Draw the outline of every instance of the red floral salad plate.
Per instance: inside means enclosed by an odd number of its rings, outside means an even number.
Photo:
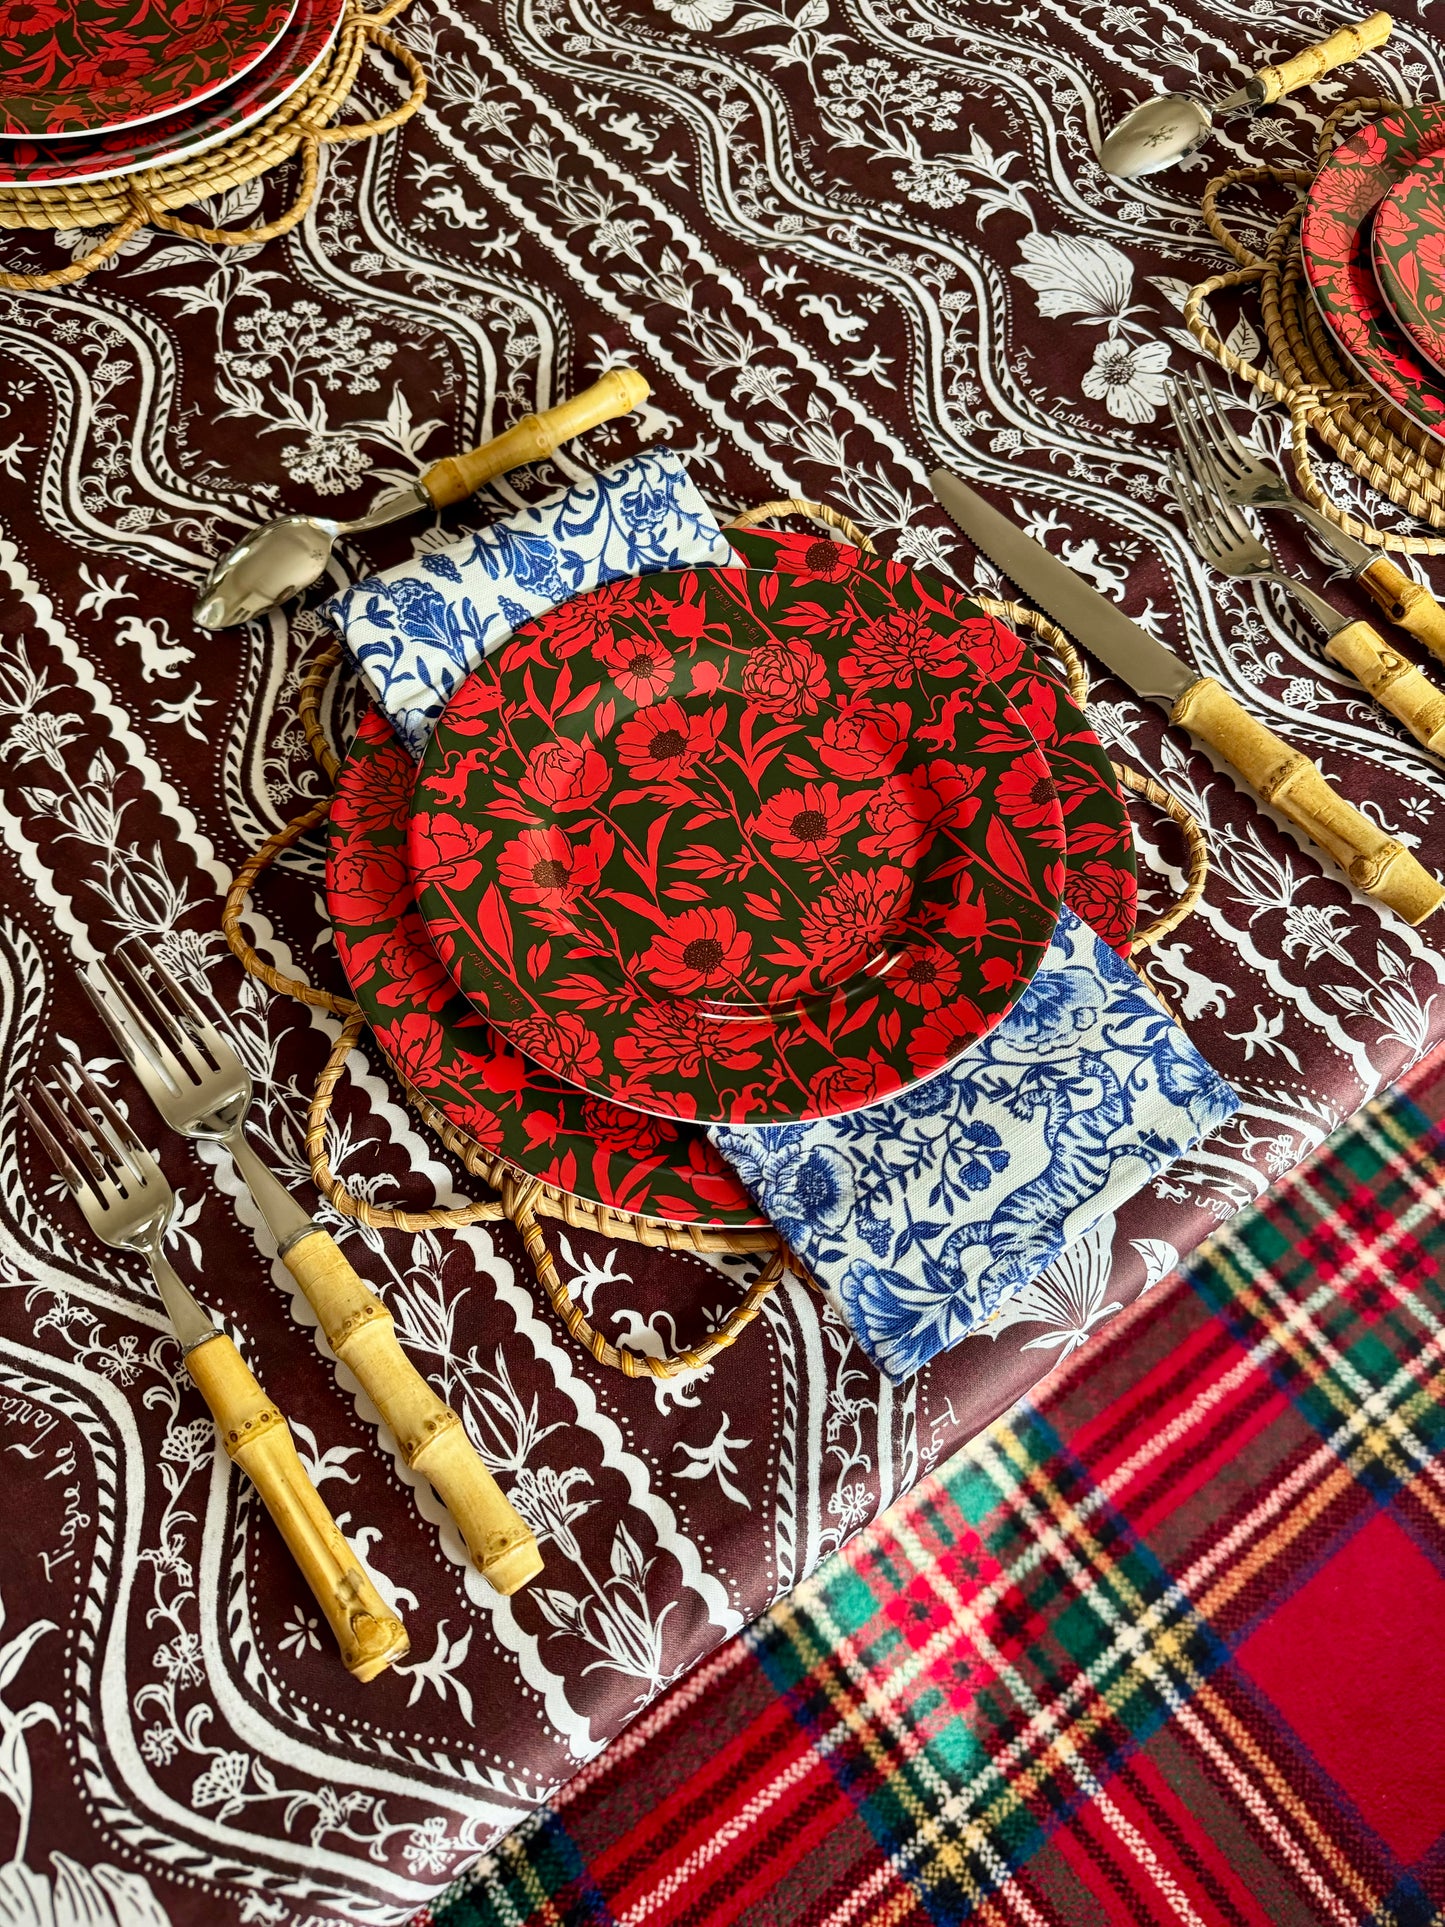
[[[773,571],[716,570],[634,578],[608,585],[527,624],[455,692],[427,748],[415,787],[408,845],[422,919],[454,982],[528,1057],[594,1095],[650,1113],[735,1124],[796,1120],[857,1110],[940,1070],[1010,1009],[1043,957],[1062,900],[1064,837],[1060,804],[1047,762],[1020,716],[969,655],[971,617],[902,610],[863,576],[804,581]]]
[[[453,987],[420,922],[405,851],[415,768],[380,711],[368,710],[340,775],[332,813],[327,880],[329,908],[343,971],[387,1059],[449,1122],[498,1159],[595,1203],[673,1222],[736,1227],[760,1224],[755,1208],[698,1125],[637,1112],[587,1095],[542,1070],[510,1046]],[[1046,752],[1061,795],[1066,835],[1066,898],[1077,912],[1126,955],[1134,920],[1135,872],[1128,818],[1111,768],[1081,712],[1023,639],[996,622],[973,632],[975,659],[1009,694]],[[909,572],[827,541],[761,532],[729,532],[734,547],[749,563],[835,577],[854,570],[895,581],[897,593],[907,597],[914,579]],[[959,592],[944,589],[966,615],[979,613]]]
[[[1387,400],[1436,437],[1445,441],[1445,379],[1396,324],[1375,277],[1371,256],[1371,219],[1392,189],[1428,157],[1445,149],[1445,103],[1392,111],[1372,121],[1337,146],[1322,165],[1308,194],[1301,230],[1302,263],[1317,306],[1329,330],[1357,368]]]
[[[60,138],[0,140],[0,186],[64,185],[99,180],[170,164],[199,154],[255,124],[278,107],[310,77],[336,39],[346,0],[298,0],[295,14],[275,46],[243,78],[200,103],[155,118],[139,128]]]
[[[902,565],[817,536],[729,529],[729,544],[750,567],[773,567],[803,579],[837,580],[860,572],[886,593],[895,607],[938,622],[970,619],[970,657],[978,670],[992,679],[1018,712],[1046,756],[1061,806],[1066,838],[1065,902],[1106,941],[1127,957],[1137,916],[1137,878],[1131,825],[1113,765],[1089,723],[1058,678],[1044,668],[1035,650],[1010,628],[988,616],[960,588]]]
[[[296,0],[0,0],[0,136],[59,138],[120,131],[202,101],[246,75],[275,45],[295,12]]]
[[[1376,280],[1392,316],[1416,348],[1437,372],[1445,372],[1445,157],[1445,152],[1413,169],[1382,199],[1372,224],[1371,251]]]

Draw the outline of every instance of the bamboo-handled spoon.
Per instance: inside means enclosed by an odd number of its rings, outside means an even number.
[[[1241,88],[1211,106],[1190,96],[1164,95],[1142,102],[1127,113],[1103,142],[1098,160],[1106,173],[1126,181],[1163,169],[1193,153],[1211,133],[1216,118],[1238,113],[1252,113],[1386,42],[1394,21],[1383,10],[1337,31],[1324,40],[1281,63],[1265,66]]]
[[[209,630],[225,629],[270,612],[317,582],[325,572],[334,542],[341,536],[362,533],[427,509],[438,509],[464,499],[488,481],[526,463],[541,460],[562,444],[603,422],[630,413],[650,394],[649,382],[634,369],[617,367],[579,394],[539,415],[528,415],[499,436],[468,453],[439,460],[404,489],[387,495],[359,519],[340,521],[317,515],[289,515],[255,529],[216,563],[202,587],[193,612],[196,625]]]

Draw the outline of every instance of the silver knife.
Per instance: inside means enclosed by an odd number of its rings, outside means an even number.
[[[1239,775],[1254,793],[1292,822],[1343,869],[1353,886],[1418,926],[1445,902],[1445,889],[1398,840],[1388,836],[1333,789],[1315,764],[1255,719],[1213,678],[1204,676],[1141,629],[1114,604],[948,470],[939,469],[929,477],[936,498],[967,537],[1040,608],[1140,696],[1160,703],[1171,719]]]

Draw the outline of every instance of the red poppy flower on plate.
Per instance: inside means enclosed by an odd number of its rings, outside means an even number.
[[[855,827],[870,798],[867,791],[841,796],[837,784],[806,784],[802,789],[785,789],[774,794],[757,814],[749,819],[749,831],[767,842],[776,856],[785,860],[814,863],[832,854]]]
[[[432,814],[420,813],[413,817],[410,828],[410,851],[417,881],[452,891],[466,890],[482,871],[481,854],[492,840],[492,831],[445,811]]]
[[[886,937],[906,914],[912,898],[912,881],[906,871],[888,865],[875,870],[851,872],[835,882],[803,916],[801,927],[802,941],[810,950],[831,963],[845,960],[854,965],[864,962],[882,949]]]
[[[881,1100],[900,1088],[902,1080],[898,1070],[875,1053],[871,1053],[868,1059],[841,1057],[815,1074],[809,1084],[809,1096],[821,1115],[832,1115],[861,1108]]]
[[[844,547],[829,539],[820,537],[806,541],[806,545],[789,556],[789,571],[798,582],[843,580],[853,569],[858,550]]]
[[[1042,757],[1031,756],[1021,760],[1000,776],[993,792],[993,799],[1004,816],[1014,825],[1036,830],[1050,827],[1060,806],[1057,788]],[[1057,833],[1062,838],[1062,828]]]
[[[657,700],[672,683],[676,670],[676,661],[668,645],[659,638],[633,629],[594,645],[594,655],[608,669],[621,692],[641,708]]]
[[[961,974],[958,963],[950,953],[933,942],[909,945],[887,971],[887,981],[897,995],[909,1003],[927,1010],[936,1010],[951,1001],[959,989]]]
[[[532,750],[520,786],[525,792],[557,813],[567,813],[587,808],[605,792],[611,780],[607,761],[585,736],[579,743],[559,737],[539,744]]]
[[[736,984],[748,966],[752,938],[739,928],[732,910],[697,908],[671,918],[665,931],[657,933],[638,963],[657,987],[685,996],[713,988]]]
[[[957,676],[966,659],[960,652],[959,632],[939,634],[920,612],[902,609],[866,621],[858,630],[852,648],[839,664],[840,675],[859,692],[890,685],[904,690],[912,687],[917,676]]]
[[[727,712],[721,708],[703,715],[687,712],[677,700],[671,698],[654,703],[629,719],[618,731],[615,741],[618,756],[634,777],[644,784],[682,777],[697,763],[712,752]]]
[[[902,759],[908,746],[912,714],[908,702],[881,704],[862,698],[842,704],[824,720],[817,751],[826,768],[845,778],[864,779],[888,775]]]
[[[675,1133],[674,1128],[656,1116],[596,1097],[588,1097],[582,1107],[584,1127],[603,1154],[642,1159],[654,1157]]]
[[[59,84],[64,91],[85,90],[108,96],[118,90],[127,95],[135,91],[130,85],[154,66],[156,55],[155,47],[120,36],[112,36],[96,52],[80,57]]]
[[[54,4],[52,0],[0,0],[0,38],[15,39],[49,32],[73,10],[69,7]]]
[[[937,830],[968,827],[978,812],[983,769],[935,761],[893,773],[875,795],[868,808],[868,821],[873,834],[861,840],[859,847],[868,856],[886,856],[900,863],[914,864],[927,850]]]
[[[413,902],[413,881],[402,851],[394,847],[333,849],[327,877],[328,902],[333,920],[338,924],[363,926],[400,916]]]
[[[379,1042],[401,1074],[420,1089],[433,1089],[442,1082],[443,1033],[439,1024],[431,1017],[415,1013],[401,1017],[392,1024],[378,1028],[376,1034]]]
[[[508,1024],[506,1030],[507,1039],[519,1050],[555,1074],[571,1081],[599,1075],[603,1066],[598,1038],[581,1017],[571,1012],[562,1012],[555,1016],[540,1015]]]
[[[743,694],[761,710],[780,721],[794,721],[817,712],[821,698],[828,693],[829,681],[826,665],[818,652],[804,642],[790,642],[758,645],[749,651],[742,678]]]
[[[906,1046],[911,1065],[921,1077],[949,1062],[982,1035],[987,1026],[976,1006],[966,997],[956,997],[950,1003],[939,1008],[918,1024],[909,1037]]]
[[[517,902],[536,904],[553,911],[560,911],[575,902],[582,891],[599,880],[597,858],[588,844],[577,845],[558,825],[530,826],[505,846],[497,860],[497,870],[509,895]]]
[[[728,1069],[750,1069],[760,1062],[759,1046],[773,1035],[768,1022],[709,1018],[684,1003],[642,1006],[633,1014],[627,1031],[616,1039],[617,1062],[643,1085],[639,1098],[650,1081],[697,1077],[706,1062]]]

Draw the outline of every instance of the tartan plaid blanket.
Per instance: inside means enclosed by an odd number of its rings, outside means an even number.
[[[1083,1927],[1088,1923],[1428,1923],[1445,1910],[1445,1349],[1445,1052],[1439,1052],[1195,1255],[1176,1285],[1156,1288],[1121,1325],[850,1544],[786,1601],[682,1682],[507,1841],[435,1911],[438,1927],[658,1927],[678,1923],[999,1923]]]

